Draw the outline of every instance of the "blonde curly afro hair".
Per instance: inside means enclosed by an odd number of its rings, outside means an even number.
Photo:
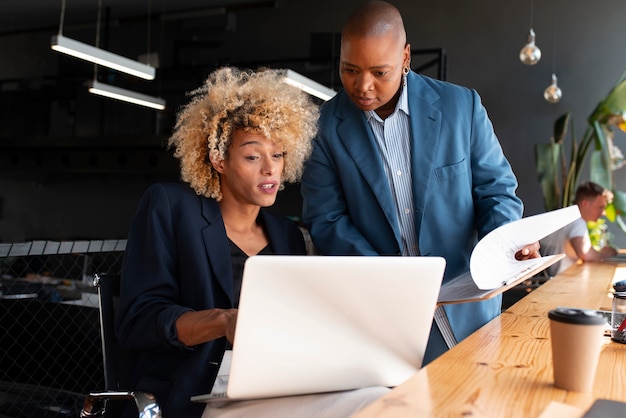
[[[225,67],[211,73],[203,86],[190,93],[193,99],[179,112],[173,135],[169,138],[169,146],[175,149],[174,156],[180,160],[181,179],[190,184],[196,193],[219,201],[222,197],[219,174],[212,166],[211,161],[227,159],[231,135],[235,131],[240,129],[262,135],[283,147],[285,163],[281,182],[297,182],[301,176],[305,160],[309,157],[312,147],[312,140],[316,133],[319,109],[306,93],[283,82],[284,70],[263,69],[254,71]]]

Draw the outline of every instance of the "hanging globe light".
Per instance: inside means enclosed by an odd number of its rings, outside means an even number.
[[[541,58],[541,50],[536,46],[535,41],[535,33],[532,27],[529,31],[528,39],[528,43],[521,49],[519,56],[521,62],[527,65],[535,65]]]
[[[557,77],[553,72],[552,77],[552,83],[545,89],[544,94],[544,99],[551,103],[555,103],[559,102],[562,96],[562,91],[557,85]]]

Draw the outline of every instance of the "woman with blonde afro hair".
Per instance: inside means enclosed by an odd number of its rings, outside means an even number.
[[[311,151],[311,141],[317,131],[318,108],[304,92],[283,82],[284,70],[263,69],[256,72],[239,70],[231,67],[226,67],[213,72],[202,87],[192,92],[193,99],[179,114],[174,133],[169,141],[169,145],[175,148],[175,155],[180,161],[182,180],[189,183],[198,194],[221,200],[221,195],[219,174],[211,164],[212,160],[226,160],[232,133],[237,130],[259,133],[284,148],[285,164],[282,177],[283,181],[293,183],[299,180],[303,170],[303,164]]]
[[[318,107],[307,94],[283,82],[284,71],[277,70],[244,71],[233,68],[221,68],[212,73],[202,87],[193,92],[189,103],[181,109],[169,144],[180,161],[182,182],[153,184],[142,196],[129,231],[120,281],[120,295],[116,320],[116,336],[130,358],[119,363],[133,366],[122,375],[130,377],[121,383],[125,389],[146,391],[154,394],[164,417],[213,418],[232,413],[238,416],[278,416],[293,409],[290,403],[311,405],[310,416],[319,417],[320,403],[343,408],[336,416],[349,416],[346,411],[362,405],[361,392],[336,395],[311,395],[305,398],[295,397],[256,404],[236,403],[238,415],[227,406],[214,410],[204,404],[190,401],[193,395],[210,393],[225,352],[233,344],[245,259],[255,255],[307,255],[307,250],[302,232],[294,221],[265,209],[273,205],[282,183],[298,181],[311,148],[311,142],[317,130]],[[123,416],[137,416],[131,405]]]

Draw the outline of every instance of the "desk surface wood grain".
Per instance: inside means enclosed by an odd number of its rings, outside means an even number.
[[[551,347],[547,312],[557,306],[610,310],[612,284],[616,275],[616,265],[605,263],[587,263],[575,265],[538,288],[449,351],[419,371],[410,379],[356,415],[357,418],[408,417],[538,417],[551,401],[563,403],[586,410],[598,398],[626,401],[626,345],[613,342],[605,336],[592,393],[570,392],[553,387]]]

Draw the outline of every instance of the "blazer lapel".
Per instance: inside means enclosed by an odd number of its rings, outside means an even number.
[[[347,96],[345,92],[338,97],[337,112],[336,116],[341,120],[337,128],[339,137],[356,166],[372,190],[379,204],[396,234],[399,238],[399,231],[397,227],[397,216],[382,160],[379,156],[380,152],[375,138],[363,112],[354,105]]]
[[[272,250],[274,254],[289,254],[293,251],[289,248],[288,239],[288,232],[284,224],[277,222],[275,218],[271,216],[263,209],[261,209],[260,213],[263,220],[263,224],[269,240]]]
[[[442,118],[441,111],[431,104],[439,100],[439,95],[426,84],[419,76],[411,72],[409,76],[408,84],[411,142],[412,179],[416,227],[419,236],[427,195],[434,192],[427,189],[433,172],[434,160],[441,130]]]
[[[214,278],[218,281],[231,302],[231,307],[234,302],[233,297],[233,291],[232,270],[230,252],[226,233],[218,203],[212,199],[205,198],[201,198],[201,215],[207,221],[207,225],[201,231],[210,267],[214,274]]]

